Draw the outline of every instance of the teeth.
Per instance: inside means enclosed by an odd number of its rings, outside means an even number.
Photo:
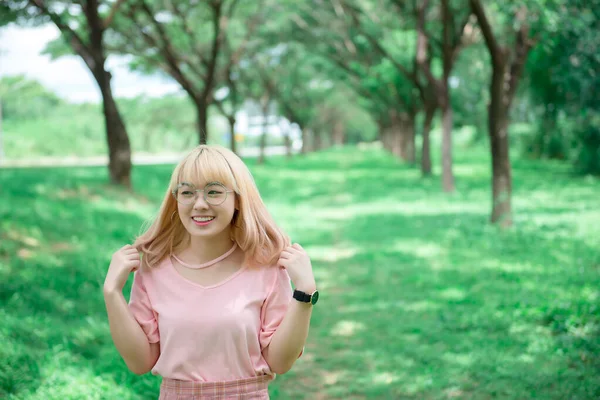
[[[206,222],[214,219],[214,217],[193,217],[194,220],[200,222]]]

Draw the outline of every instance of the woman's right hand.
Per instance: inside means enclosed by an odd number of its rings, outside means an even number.
[[[104,292],[121,292],[126,283],[130,273],[137,270],[140,265],[140,255],[137,249],[130,245],[126,245],[113,254],[109,268],[104,283]]]

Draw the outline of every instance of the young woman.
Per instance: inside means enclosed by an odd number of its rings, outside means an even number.
[[[234,153],[222,147],[202,145],[196,148],[176,166],[156,220],[133,244],[125,246],[114,253],[104,282],[104,295],[112,338],[117,349],[130,370],[137,374],[152,373],[163,377],[159,399],[268,399],[268,385],[276,375],[286,373],[301,354],[308,334],[312,308],[318,297],[310,259],[299,244],[291,245],[288,238],[275,224],[267,211],[248,168]],[[121,293],[129,275],[134,270],[134,278],[129,304]]]

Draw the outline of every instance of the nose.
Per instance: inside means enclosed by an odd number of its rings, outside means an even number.
[[[193,208],[197,210],[200,209],[205,209],[209,208],[209,205],[204,198],[203,192],[198,192],[198,195]]]

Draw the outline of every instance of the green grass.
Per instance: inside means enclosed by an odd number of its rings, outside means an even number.
[[[420,179],[418,170],[402,165],[380,150],[337,149],[290,160],[272,159],[263,167],[248,161],[266,202],[278,221],[310,253],[322,295],[314,314],[305,354],[288,374],[279,377],[271,387],[272,399],[526,399],[592,399],[600,397],[600,254],[600,181],[572,176],[568,166],[547,162],[517,160],[513,162],[515,227],[504,232],[488,224],[490,193],[489,159],[484,150],[456,148],[456,195],[443,195],[438,177]],[[129,373],[111,343],[100,289],[112,252],[132,239],[144,221],[155,213],[172,166],[147,166],[134,168],[135,196],[107,186],[106,168],[92,168],[0,170],[0,342],[0,397],[12,399],[156,399],[160,379],[149,374],[139,377]]]

